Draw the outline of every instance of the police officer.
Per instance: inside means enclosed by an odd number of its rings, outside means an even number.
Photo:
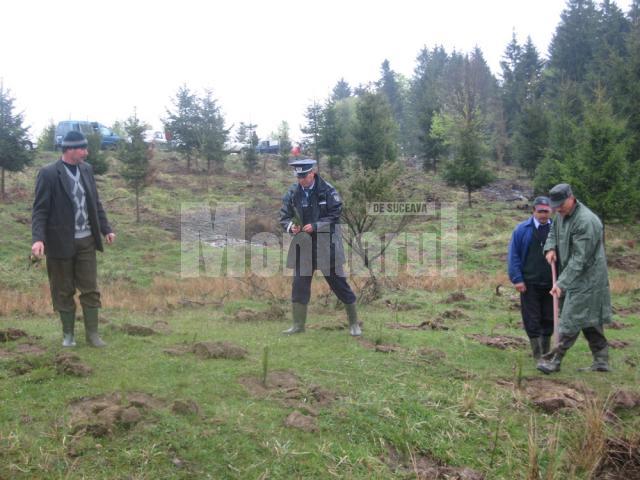
[[[346,280],[343,268],[345,258],[339,222],[342,209],[342,202],[340,196],[334,187],[319,176],[314,169],[316,161],[312,159],[300,159],[289,162],[297,178],[297,183],[292,185],[284,196],[280,216],[280,223],[285,231],[294,235],[287,255],[287,267],[293,269],[292,295],[292,306],[293,326],[282,333],[293,334],[304,332],[313,273],[317,268],[321,271],[334,294],[345,304],[351,336],[360,336],[362,332],[358,324],[356,305],[356,296]]]

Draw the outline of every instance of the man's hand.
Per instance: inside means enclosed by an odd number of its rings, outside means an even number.
[[[313,226],[310,224],[308,224],[303,227],[303,231],[310,234],[313,233]]]
[[[38,258],[41,258],[44,254],[44,243],[41,241],[37,241],[33,243],[31,251],[34,256]]]
[[[114,233],[110,233],[106,235],[105,238],[107,244],[111,244],[114,243],[116,236],[116,234]]]
[[[549,250],[546,254],[545,256],[547,261],[549,264],[553,264],[556,263],[556,254],[555,250]]]
[[[563,293],[562,289],[555,284],[552,288],[550,292],[551,295],[555,297],[560,298],[563,294]]]
[[[513,285],[518,292],[523,293],[527,291],[526,286],[524,282],[519,283]]]
[[[298,234],[301,230],[301,227],[298,225],[293,225],[290,230],[294,235]]]

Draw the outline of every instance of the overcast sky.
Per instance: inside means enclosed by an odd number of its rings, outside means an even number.
[[[223,112],[229,127],[242,121],[258,124],[258,134],[265,138],[286,119],[296,140],[306,107],[315,100],[324,102],[341,76],[352,86],[379,79],[382,60],[389,59],[392,70],[411,77],[420,48],[442,44],[448,51],[468,52],[478,44],[493,72],[499,74],[499,62],[514,30],[521,44],[529,34],[544,57],[565,5],[565,0],[394,0],[218,0],[130,0],[74,1],[56,0],[4,0],[2,8],[2,27],[0,31],[0,75],[36,136],[49,123],[67,119],[94,120],[109,125],[130,116],[136,107],[139,118],[159,129],[166,110],[180,85],[184,84],[201,95],[205,88],[211,89]],[[618,0],[618,5],[626,12],[632,0]]]

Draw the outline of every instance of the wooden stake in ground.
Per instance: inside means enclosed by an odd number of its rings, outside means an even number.
[[[553,343],[554,349],[558,347],[559,339],[559,335],[558,331],[559,327],[559,297],[553,294],[553,316],[554,324],[553,339]],[[555,262],[551,263],[552,279],[552,285],[556,286],[555,285],[557,280],[556,267]]]

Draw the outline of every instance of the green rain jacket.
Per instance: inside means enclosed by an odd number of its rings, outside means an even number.
[[[562,334],[573,335],[588,327],[595,327],[611,322],[611,305],[608,274],[603,242],[603,226],[600,220],[589,208],[577,201],[574,211],[563,218],[557,214],[544,247],[544,253],[555,248],[558,261],[559,269],[557,283],[564,293],[558,331]]]

